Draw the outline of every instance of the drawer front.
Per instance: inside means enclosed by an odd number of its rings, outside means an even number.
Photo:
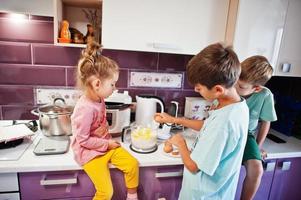
[[[150,200],[162,198],[174,200],[172,199],[178,199],[178,198],[182,183],[183,170],[184,166],[182,165],[175,166],[171,166],[153,167],[144,167],[140,168],[140,184],[138,188],[139,198],[145,200]]]
[[[18,191],[19,189],[18,184],[18,180],[17,173],[1,173],[0,176],[0,192],[11,192]]]
[[[52,199],[56,198],[59,199],[64,198],[81,197],[85,197],[94,196],[95,192],[94,186],[87,175],[82,171],[65,171],[61,172],[49,172],[27,173],[20,173],[19,175],[20,185],[20,189],[22,200],[43,199]]]
[[[20,198],[19,193],[0,193],[0,200],[20,200]]]

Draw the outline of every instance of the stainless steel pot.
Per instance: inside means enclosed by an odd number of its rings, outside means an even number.
[[[47,136],[57,136],[68,135],[72,135],[71,120],[71,115],[73,111],[73,107],[69,106],[66,105],[64,99],[60,98],[55,98],[57,99],[54,99],[53,105],[47,105],[39,107],[38,108],[31,111],[31,113],[37,116],[39,116],[39,122],[40,128],[43,134]],[[62,101],[64,105],[58,105],[57,101]]]

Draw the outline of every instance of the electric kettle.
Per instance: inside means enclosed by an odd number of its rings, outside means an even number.
[[[161,113],[164,112],[164,104],[162,100],[158,97],[157,96],[145,95],[137,95],[136,98],[137,103],[136,108],[135,120],[137,125],[140,126],[146,127],[149,126],[153,126],[154,120],[154,116],[157,111],[157,104],[161,105],[160,106],[160,111]]]

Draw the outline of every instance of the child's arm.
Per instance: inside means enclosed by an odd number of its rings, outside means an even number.
[[[268,121],[262,121],[257,136],[256,141],[260,149],[261,149],[265,139],[269,131],[270,127],[270,122]]]
[[[198,131],[202,128],[204,120],[192,120],[184,118],[180,118],[174,117],[171,116],[166,113],[156,113],[154,117],[155,121],[156,121],[160,123],[169,123],[180,124],[184,126],[195,130]]]
[[[79,107],[74,111],[72,119],[72,127],[73,135],[74,133],[76,139],[80,145],[88,149],[93,149],[99,151],[106,151],[108,148],[109,144],[109,140],[107,139],[103,139],[96,136],[92,136],[90,132],[91,125],[93,121],[93,110],[88,107]]]
[[[185,167],[192,173],[197,173],[199,170],[197,164],[192,160],[190,156],[190,152],[188,148],[185,139],[179,134],[177,134],[168,140],[171,144],[172,144],[178,147],[183,162]]]

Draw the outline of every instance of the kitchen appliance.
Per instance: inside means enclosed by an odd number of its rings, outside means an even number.
[[[172,127],[173,124],[171,123],[164,123],[161,129],[158,129],[158,138],[164,140],[165,140],[171,137],[170,131]],[[172,116],[175,117],[177,117],[178,112],[178,108],[179,104],[177,101],[171,101],[171,103],[168,109],[167,113]]]
[[[37,122],[33,121],[22,123],[15,121],[11,124],[11,121],[1,121],[1,126],[0,128],[2,132],[1,135],[2,136],[9,134],[12,137],[6,137],[7,140],[0,142],[0,161],[15,161],[20,159],[20,158],[26,150],[32,143],[33,138],[31,137],[35,137],[35,133],[37,130]]]
[[[73,107],[69,106],[66,105],[64,99],[60,98],[55,98],[52,105],[47,105],[39,107],[38,108],[31,111],[31,113],[37,116],[39,116],[39,120],[40,128],[42,132],[45,136],[55,136],[68,135],[72,135],[71,120],[71,115],[73,111]],[[58,104],[59,101],[61,101],[61,104]]]
[[[34,152],[37,156],[38,155],[61,154],[67,152],[69,148],[70,144],[70,140],[69,135],[72,135],[71,120],[71,115],[73,111],[73,106],[67,106],[63,98],[55,98],[52,105],[45,105],[31,111],[32,114],[39,116],[39,122],[40,128],[45,137],[41,137],[38,143],[35,147]],[[61,102],[59,105],[59,100]]]
[[[69,136],[53,136],[49,137],[44,137],[40,139],[33,152],[37,155],[45,155],[58,154],[62,154],[67,152],[70,144],[70,140]]]
[[[208,101],[203,98],[199,97],[186,97],[185,100],[185,107],[184,116],[187,118],[192,119],[196,119],[203,120],[203,119],[208,117],[208,112],[212,104],[212,103]]]
[[[15,147],[19,145],[23,142],[25,137],[33,136],[38,129],[38,124],[34,120],[29,122],[23,123],[19,123],[16,121],[14,119],[12,125],[2,126],[0,128],[0,149],[3,149]]]
[[[156,151],[158,147],[157,144],[157,128],[155,127],[149,127],[137,125],[138,124],[134,123],[130,125],[132,126],[125,127],[123,131],[121,141],[125,143],[130,143],[130,149],[138,153],[151,153]]]
[[[107,119],[109,126],[109,132],[112,136],[113,137],[117,137],[121,135],[123,128],[130,125],[130,119],[132,100],[131,96],[129,96],[128,91],[124,91],[123,93],[118,93],[118,89],[112,93],[112,95],[105,99],[106,109]]]
[[[137,103],[136,108],[135,120],[136,124],[144,127],[151,126],[155,125],[154,116],[157,111],[157,104],[161,105],[160,106],[160,112],[164,112],[164,104],[162,100],[159,97],[150,95],[137,95],[136,98]]]

